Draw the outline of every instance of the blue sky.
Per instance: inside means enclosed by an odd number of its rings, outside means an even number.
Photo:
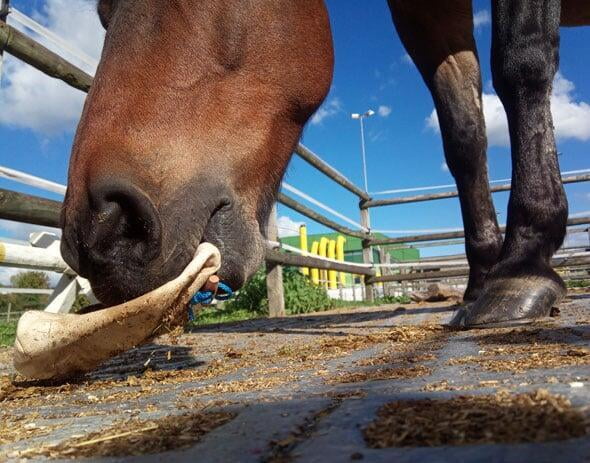
[[[407,56],[394,30],[385,0],[327,0],[335,44],[336,62],[333,85],[325,104],[304,131],[303,143],[357,184],[362,185],[359,124],[350,118],[350,113],[373,109],[379,113],[366,121],[366,138],[369,190],[373,191],[452,183],[452,178],[443,164],[442,144],[436,126],[431,98],[416,69]],[[5,108],[0,116],[0,164],[59,182],[65,182],[73,134],[84,95],[8,58],[0,90],[0,106]],[[562,172],[589,168],[590,119],[590,84],[588,73],[590,62],[590,28],[562,29],[561,64],[553,104]],[[12,0],[13,6],[34,17],[91,56],[98,56],[102,35],[90,1],[82,0]],[[489,163],[491,179],[510,178],[510,158],[502,112],[490,83],[489,49],[490,45],[489,2],[476,1],[474,5],[478,26],[475,33],[481,59],[485,95],[484,102],[490,138]],[[461,227],[461,222],[457,199],[371,209],[372,226],[377,229],[405,230]],[[295,156],[287,172],[286,181],[355,220],[359,217],[356,197],[331,182]],[[571,214],[590,210],[590,195],[587,183],[567,186]],[[301,221],[309,221],[287,208],[278,207],[284,234]],[[32,228],[0,221],[0,236],[21,237]],[[59,199],[59,196],[0,179],[0,187],[13,189]],[[500,222],[505,223],[507,194],[502,193],[494,196]],[[322,232],[324,227],[308,222],[310,232]],[[440,253],[433,248],[428,248],[424,254]],[[461,252],[456,247],[442,252]],[[79,62],[68,54],[60,51],[65,56]]]

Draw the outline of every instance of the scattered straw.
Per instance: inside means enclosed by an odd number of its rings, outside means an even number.
[[[564,328],[549,329],[545,328],[526,328],[522,329],[503,329],[474,338],[482,348],[479,355],[453,359],[449,360],[448,365],[464,365],[475,364],[480,368],[494,372],[508,372],[517,373],[533,369],[563,368],[564,367],[590,365],[590,349],[577,344],[585,342],[588,338],[587,334],[580,334],[575,330]]]
[[[201,439],[203,435],[233,419],[236,414],[225,412],[196,413],[177,416],[170,416],[155,420],[143,420],[133,419],[117,423],[109,428],[81,437],[72,438],[57,445],[28,449],[23,451],[15,452],[9,457],[20,458],[41,457],[78,459],[85,457],[117,457],[152,454],[177,449],[187,448],[193,445]],[[128,431],[120,432],[121,428]]]
[[[351,383],[380,380],[388,380],[409,379],[431,374],[431,369],[421,365],[416,365],[418,366],[395,368],[381,368],[355,372],[344,373],[331,378],[330,383]]]
[[[368,446],[375,448],[419,446],[433,446],[493,443],[514,443],[555,441],[584,436],[587,432],[587,423],[585,417],[578,411],[572,408],[570,403],[565,397],[549,394],[545,389],[526,394],[512,395],[506,392],[482,396],[464,396],[449,400],[425,400],[402,401],[389,403],[379,409],[376,419],[362,431]]]

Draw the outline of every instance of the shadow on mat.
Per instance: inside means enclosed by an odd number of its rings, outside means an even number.
[[[395,309],[363,312],[362,311],[308,316],[294,316],[271,318],[262,318],[242,321],[190,327],[186,332],[195,333],[210,333],[214,332],[227,333],[275,333],[294,334],[339,335],[337,332],[320,330],[324,328],[346,328],[355,327],[354,324],[395,318],[404,315],[414,315],[433,314],[451,312],[457,308],[454,306],[440,306],[436,307],[423,307],[408,309],[397,307]],[[371,325],[370,328],[389,328],[396,325]],[[347,333],[340,333],[346,336]]]

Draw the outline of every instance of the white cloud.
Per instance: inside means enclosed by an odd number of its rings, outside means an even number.
[[[382,117],[387,117],[391,114],[392,110],[393,109],[389,106],[385,105],[380,105],[377,110],[378,114]]]
[[[576,101],[574,93],[575,85],[559,72],[555,77],[551,102],[551,107],[555,131],[555,135],[558,140],[573,139],[581,141],[590,141],[590,104],[583,101]],[[482,97],[488,144],[492,146],[509,146],[509,137],[507,119],[502,103],[497,95],[490,93],[483,93]],[[440,131],[436,112],[434,109],[425,121],[426,127],[436,132]]]
[[[325,119],[332,117],[336,115],[342,111],[342,103],[338,97],[332,97],[325,102],[316,112],[312,117],[310,122],[314,125],[318,125],[322,123]]]
[[[60,81],[47,76],[30,66],[7,55],[0,91],[0,106],[3,110],[0,114],[0,124],[12,127],[25,128],[48,135],[72,131],[75,127],[80,115],[85,97],[84,93],[71,87]],[[34,19],[86,54],[98,60],[104,39],[104,32],[99,22],[93,2],[82,0],[46,0],[43,10],[33,13]],[[26,34],[33,37],[46,46],[91,74],[95,71],[77,59],[28,30],[24,30]],[[11,20],[9,15],[9,21],[13,26],[22,29],[18,24]]]
[[[440,167],[443,172],[450,172],[450,170],[446,162],[447,161],[443,161]]]
[[[590,241],[588,235],[585,231],[581,233],[567,233],[563,243],[562,247],[566,248],[567,247],[590,247]]]
[[[491,16],[488,10],[484,9],[478,11],[474,13],[473,20],[474,28],[477,29],[491,23]]]
[[[413,65],[414,64],[412,59],[410,55],[406,52],[401,57],[401,61],[409,65]]]
[[[10,286],[11,282],[11,280],[10,282],[11,277],[24,270],[21,269],[4,267],[0,267],[0,284],[4,286]]]
[[[61,236],[61,230],[56,228],[47,227],[23,223],[5,220],[0,219],[0,235],[9,238],[17,240],[28,241],[31,233],[43,231],[49,232]]]
[[[297,222],[293,220],[287,216],[280,216],[277,220],[277,225],[279,237],[296,236],[299,234],[299,227],[305,223],[303,222]]]

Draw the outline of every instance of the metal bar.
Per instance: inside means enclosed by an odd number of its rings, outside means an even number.
[[[282,182],[281,188],[295,194],[300,197],[307,201],[339,218],[344,221],[364,231],[368,232],[368,229],[364,229],[362,225],[358,223],[346,216],[328,206],[309,195],[285,182]]]
[[[38,225],[58,228],[60,225],[60,220],[61,202],[25,194],[3,189],[0,189],[0,219],[4,219]]]
[[[387,275],[379,277],[372,277],[368,279],[372,282],[370,283],[386,282],[390,282],[420,280],[436,279],[467,276],[469,272],[469,267],[462,267],[464,268],[449,270],[437,271]],[[590,257],[586,256],[574,256],[570,257],[559,257],[552,259],[552,266],[557,268],[562,267],[570,267],[590,264]]]
[[[429,194],[418,195],[395,198],[383,199],[372,199],[361,203],[361,208],[367,208],[410,203],[437,200],[450,198],[458,196],[458,191],[454,190],[454,191]],[[590,174],[583,174],[581,175],[577,175],[562,177],[562,183],[564,184],[590,181]],[[501,185],[493,186],[489,190],[493,193],[511,190],[511,183]]]
[[[361,199],[368,202],[371,198],[367,193],[355,185],[343,175],[302,144],[298,144],[295,150],[295,152],[298,156],[323,173],[331,179],[352,193],[356,195]]]
[[[277,201],[303,215],[327,227],[346,235],[364,239],[368,238],[369,235],[360,231],[353,230],[347,227],[341,225],[333,221],[305,206],[283,193],[279,193],[278,196]]]
[[[427,241],[445,240],[447,239],[464,238],[464,231],[458,231],[456,232],[452,232],[428,234],[416,235],[374,240],[371,240],[371,245],[376,246],[378,245],[393,244]],[[585,217],[568,218],[567,225],[570,226],[590,223],[590,216]],[[505,227],[501,227],[500,229],[501,233],[505,232]]]
[[[70,54],[83,63],[88,66],[95,69],[98,65],[98,61],[81,50],[76,48],[64,39],[15,8],[13,6],[10,11],[11,18],[27,28],[43,37]]]
[[[88,91],[92,82],[93,78],[88,74],[61,57],[14,28],[0,21],[0,48],[39,70],[44,73],[52,77],[62,80],[73,87],[86,92]]]
[[[16,294],[51,295],[53,291],[52,289],[47,289],[25,288],[0,288],[0,294],[5,295]]]
[[[283,276],[282,267],[279,263],[266,260],[266,282],[268,302],[269,312],[269,317],[281,317],[286,315],[285,307],[283,281]],[[277,216],[276,203],[272,208],[267,227],[267,235],[268,239],[274,241],[278,240]]]
[[[69,267],[58,253],[46,249],[27,246],[23,246],[0,242],[0,266],[23,268],[29,269],[53,271],[62,273],[71,271]]]
[[[61,184],[38,177],[13,169],[4,166],[0,166],[0,177],[1,177],[30,186],[44,190],[49,191],[63,195],[65,195],[66,190],[66,186]]]
[[[345,263],[335,262],[325,260],[309,256],[304,256],[293,254],[284,253],[271,249],[267,249],[266,254],[266,259],[267,261],[279,263],[288,266],[305,267],[316,268],[326,270],[334,270],[348,273],[372,276],[376,272],[371,268],[357,266]]]

